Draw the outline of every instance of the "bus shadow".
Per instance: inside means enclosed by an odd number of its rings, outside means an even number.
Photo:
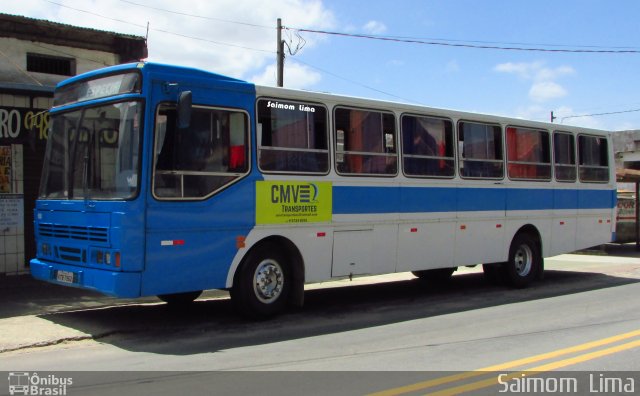
[[[171,308],[163,303],[151,303],[111,306],[85,310],[39,315],[43,319],[90,334],[103,343],[111,344],[128,351],[173,355],[187,355],[214,352],[234,348],[258,345],[343,332],[492,307],[638,283],[640,279],[618,277],[596,273],[546,270],[544,281],[522,290],[488,284],[481,273],[455,275],[447,286],[429,287],[417,279],[381,283],[310,290],[305,293],[305,307],[266,321],[249,321],[238,316],[228,298],[198,300],[187,307],[179,309]]]

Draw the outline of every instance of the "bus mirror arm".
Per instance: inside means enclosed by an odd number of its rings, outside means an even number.
[[[177,123],[179,129],[185,129],[189,128],[191,119],[192,101],[192,91],[184,91],[180,92],[177,105]]]

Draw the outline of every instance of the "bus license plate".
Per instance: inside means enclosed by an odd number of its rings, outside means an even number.
[[[69,271],[66,271],[58,270],[56,276],[57,281],[65,283],[74,283],[74,273]]]

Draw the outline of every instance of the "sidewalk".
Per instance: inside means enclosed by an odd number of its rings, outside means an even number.
[[[54,323],[39,316],[64,311],[129,303],[133,301],[113,298],[95,292],[52,284],[36,280],[29,275],[0,276],[0,353],[24,348],[51,345],[66,341],[92,339],[94,335],[84,333],[80,331]],[[136,302],[149,301],[159,302],[157,298],[137,299]]]
[[[108,297],[98,293],[70,287],[65,287],[36,280],[29,275],[18,275],[14,276],[0,276],[0,319],[11,317],[26,315],[44,314],[61,310],[103,305],[117,302],[118,299]]]
[[[133,299],[121,299],[86,290],[62,286],[33,279],[30,275],[18,275],[16,276],[0,276],[0,353],[32,347],[52,345],[67,341],[89,340],[106,335],[104,334],[91,334],[57,324],[50,320],[45,319],[47,315],[54,315],[55,313],[120,305],[152,303],[162,303],[157,297],[148,297]],[[227,293],[216,290],[212,290],[204,292],[201,298],[217,298]]]

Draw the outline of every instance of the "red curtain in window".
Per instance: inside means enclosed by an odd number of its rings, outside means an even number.
[[[352,110],[350,113],[350,127],[348,131],[348,145],[346,148],[347,151],[364,151],[363,143],[364,127],[363,129],[364,124],[365,112]],[[350,172],[355,173],[362,173],[363,167],[363,157],[360,155],[350,155],[348,158]]]
[[[539,135],[534,131],[520,131],[516,128],[507,128],[507,144],[509,164],[508,165],[508,173],[511,178],[523,178],[528,179],[537,177],[537,166],[533,164],[515,164],[511,161],[520,162],[537,162],[535,150],[539,143]]]

